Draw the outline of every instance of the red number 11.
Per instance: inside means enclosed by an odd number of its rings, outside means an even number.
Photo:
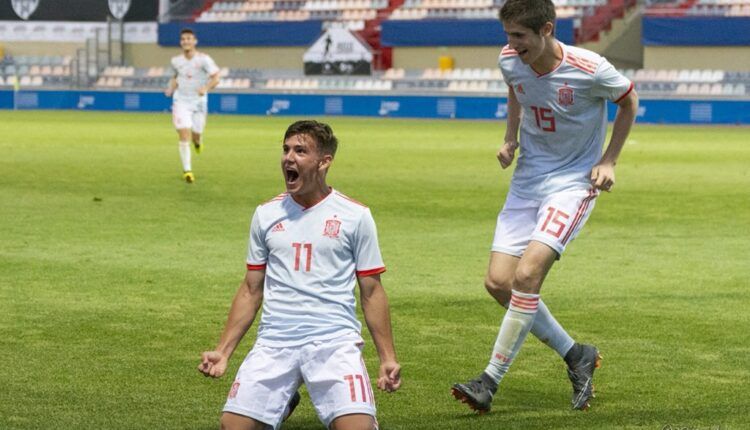
[[[302,252],[302,247],[306,252],[306,258],[305,271],[309,272],[311,268],[312,248],[312,244],[308,243],[307,244],[297,243],[292,243],[293,248],[294,247],[295,251],[294,270],[299,272],[300,268],[300,260]]]

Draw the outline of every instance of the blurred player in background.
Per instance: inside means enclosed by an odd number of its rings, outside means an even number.
[[[507,130],[504,143],[497,155],[502,168],[509,167],[519,146],[518,133],[520,125],[520,154],[505,204],[498,217],[486,281],[486,289],[501,305],[507,308],[488,366],[476,379],[452,386],[453,395],[481,413],[489,411],[497,388],[530,331],[559,354],[566,362],[573,387],[572,405],[573,409],[586,409],[593,394],[592,377],[600,359],[597,347],[576,343],[555,319],[540,298],[540,289],[547,273],[588,219],[600,190],[610,191],[615,183],[614,167],[636,115],[638,99],[631,82],[620,74],[606,59],[588,50],[566,46],[554,38],[555,7],[551,0],[508,0],[501,9],[500,17],[509,42],[502,50],[498,63],[509,89]],[[614,101],[618,108],[609,145],[602,156],[607,126],[606,100]]]
[[[267,425],[277,429],[298,399],[295,394],[301,384],[305,383],[320,420],[330,429],[376,429],[374,396],[362,355],[361,325],[355,314],[354,284],[359,283],[361,307],[380,359],[377,387],[388,392],[397,390],[401,384],[400,373],[393,342],[388,301],[379,277],[385,270],[379,249],[376,228],[369,209],[328,186],[326,176],[337,149],[337,140],[329,126],[315,121],[299,121],[289,127],[284,136],[281,168],[286,184],[286,192],[257,207],[251,223],[246,276],[233,301],[225,328],[214,351],[204,352],[198,369],[207,376],[218,377],[225,373],[228,360],[243,336],[252,324],[261,305],[263,309],[256,342],[240,367],[224,408],[221,423],[223,429],[262,429]]]
[[[172,114],[173,122],[179,137],[179,152],[183,168],[183,177],[186,182],[190,183],[194,182],[195,177],[192,171],[190,143],[191,139],[197,154],[203,149],[202,134],[206,124],[208,97],[208,92],[218,85],[220,70],[210,56],[196,50],[197,39],[191,29],[182,29],[180,35],[180,43],[183,53],[171,59],[171,67],[173,75],[165,92],[166,97],[173,96]]]

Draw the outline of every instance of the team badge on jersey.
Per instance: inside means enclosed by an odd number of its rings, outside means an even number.
[[[558,90],[558,101],[560,105],[565,106],[569,106],[574,104],[574,93],[573,89],[567,86],[567,84]]]
[[[525,94],[524,88],[523,88],[522,84],[518,84],[516,88],[516,92],[520,94]]]
[[[338,238],[341,222],[334,218],[335,219],[326,220],[325,228],[324,229],[323,236],[334,238]]]

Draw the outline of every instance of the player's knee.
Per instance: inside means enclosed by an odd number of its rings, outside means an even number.
[[[354,414],[348,415],[341,416],[333,420],[330,427],[331,430],[376,430],[375,421],[372,417],[362,414]]]
[[[220,426],[221,430],[261,430],[267,427],[265,424],[245,417],[224,412],[220,419]]]
[[[485,287],[488,293],[494,297],[502,297],[507,295],[509,300],[511,291],[513,287],[513,282],[512,278],[504,277],[495,277],[488,275],[485,279]]]
[[[516,269],[514,276],[513,289],[525,293],[532,293],[534,294],[539,292],[543,276],[540,271],[529,265],[519,265]]]

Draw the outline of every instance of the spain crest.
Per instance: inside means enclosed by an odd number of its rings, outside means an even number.
[[[558,101],[561,106],[569,106],[574,104],[574,90],[566,85],[558,90]]]
[[[338,238],[341,222],[335,218],[333,219],[326,220],[323,235],[330,238]]]

